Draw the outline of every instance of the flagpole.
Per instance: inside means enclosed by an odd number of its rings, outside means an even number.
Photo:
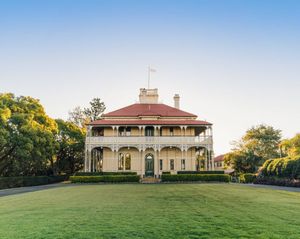
[[[148,89],[150,89],[150,66],[148,66]]]

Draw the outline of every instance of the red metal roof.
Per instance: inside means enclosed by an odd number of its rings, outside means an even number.
[[[112,120],[100,119],[102,120],[97,120],[90,123],[88,124],[91,125],[211,125],[211,123],[205,121],[195,120]]]
[[[226,155],[220,155],[214,158],[214,162],[217,162],[224,161],[224,156]]]
[[[136,103],[109,113],[105,114],[104,113],[104,117],[131,117],[148,116],[152,116],[171,117],[198,117],[195,115],[164,104],[146,104]]]

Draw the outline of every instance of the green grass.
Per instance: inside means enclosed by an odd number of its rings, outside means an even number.
[[[125,184],[121,185],[78,185],[4,197],[0,198],[0,238],[52,238],[158,238],[300,238],[300,193],[248,187],[239,185],[221,184],[164,184],[156,185]]]

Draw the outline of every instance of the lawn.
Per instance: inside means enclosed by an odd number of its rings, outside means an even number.
[[[180,238],[300,238],[300,193],[250,187],[241,185],[221,184],[170,184],[150,185],[132,184],[122,185],[78,185],[9,196],[0,198],[0,238],[52,238]]]

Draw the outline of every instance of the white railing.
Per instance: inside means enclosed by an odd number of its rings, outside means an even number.
[[[191,136],[182,136],[184,137],[176,136],[157,136],[151,137],[147,136],[143,137],[143,136],[138,137],[134,136],[127,136],[109,137],[103,136],[101,137],[96,136],[92,137],[87,137],[87,143],[94,144],[104,145],[111,144],[125,145],[136,144],[187,144],[185,145],[194,144],[211,144],[212,142],[212,137],[210,136],[199,136],[195,137]]]

